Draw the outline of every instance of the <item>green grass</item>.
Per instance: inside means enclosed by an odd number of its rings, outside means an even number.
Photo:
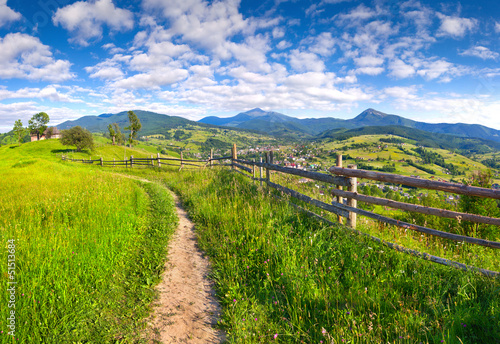
[[[144,318],[148,315],[150,303],[154,296],[153,286],[158,280],[165,258],[165,245],[175,225],[176,220],[172,198],[164,188],[105,173],[100,169],[60,161],[56,154],[65,149],[56,139],[15,146],[0,146],[0,194],[3,200],[0,204],[0,241],[5,248],[9,239],[15,240],[15,281],[16,343],[93,343],[126,343],[139,341]],[[13,342],[6,326],[8,295],[7,251],[2,249],[0,269],[1,283],[0,306],[0,344]]]
[[[370,343],[494,343],[500,340],[500,281],[446,267],[400,253],[338,227],[331,227],[299,214],[285,202],[278,201],[242,177],[227,171],[159,172],[135,170],[134,173],[160,180],[180,194],[197,226],[200,245],[210,255],[214,268],[213,275],[223,307],[222,326],[228,331],[230,343]]]

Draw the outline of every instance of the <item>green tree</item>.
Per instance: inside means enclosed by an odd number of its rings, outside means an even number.
[[[50,119],[48,115],[44,112],[41,112],[36,114],[29,120],[29,124],[28,128],[29,128],[31,134],[36,134],[37,136],[37,140],[41,139],[40,138],[40,137],[47,128],[47,124],[49,123]]]
[[[179,129],[175,131],[174,136],[173,136],[176,141],[180,141],[185,136],[185,132],[182,130]]]
[[[464,195],[460,197],[458,205],[461,212],[481,215],[491,217],[500,217],[500,210],[497,203],[494,199]],[[465,234],[471,236],[478,236],[484,238],[490,238],[494,240],[498,236],[499,226],[468,222],[464,220],[461,224]],[[490,170],[486,171],[474,171],[472,175],[467,180],[463,180],[464,184],[486,188],[491,188],[491,181],[492,175]]]
[[[67,130],[63,130],[61,134],[61,138],[60,140],[63,145],[72,145],[76,146],[78,152],[84,149],[88,149],[92,150],[94,147],[94,142],[92,134],[87,130],[79,126],[75,126]]]
[[[112,139],[113,145],[123,143],[123,136],[120,129],[119,125],[117,123],[113,123],[108,125],[108,128],[110,136]]]
[[[128,141],[130,146],[136,142],[134,139],[137,137],[137,133],[142,127],[142,126],[139,119],[136,114],[132,111],[128,111],[128,116],[130,125],[124,129],[129,130],[130,130],[129,139]]]
[[[15,122],[13,130],[15,135],[17,138],[19,144],[21,144],[23,139],[27,132],[27,130],[23,125],[21,120],[19,119]]]

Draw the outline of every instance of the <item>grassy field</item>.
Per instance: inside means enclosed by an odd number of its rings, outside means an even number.
[[[176,223],[171,196],[166,189],[151,184],[141,184],[127,178],[121,178],[90,166],[62,162],[56,155],[66,149],[56,139],[25,144],[0,147],[0,193],[2,200],[0,204],[0,240],[4,248],[10,247],[15,256],[9,258],[7,249],[2,250],[0,269],[1,283],[0,306],[0,343],[99,343],[132,342],[140,338],[144,317],[148,315],[148,306],[154,296],[153,287],[158,280],[165,257],[165,245]],[[15,311],[15,342],[8,333],[13,330],[6,325],[11,309]],[[7,290],[8,282],[16,282],[12,300]],[[13,269],[8,270],[8,261],[15,262]]]
[[[0,204],[0,239],[6,248],[15,250],[15,279],[16,341],[6,334],[9,330],[2,319],[0,343],[131,343],[142,342],[141,334],[166,253],[165,247],[175,223],[172,200],[165,186],[179,194],[197,228],[198,242],[212,260],[212,274],[223,309],[220,325],[228,334],[229,343],[500,343],[500,280],[443,266],[397,252],[338,226],[328,226],[298,212],[285,201],[276,199],[271,193],[228,169],[181,170],[168,167],[162,170],[143,168],[124,170],[60,161],[60,153],[72,154],[76,158],[121,159],[124,149],[138,157],[148,157],[152,150],[111,146],[100,138],[95,152],[72,153],[54,140],[0,147],[0,195],[7,201]],[[415,248],[459,257],[482,267],[499,267],[498,255],[462,247],[446,251],[441,242],[421,241]],[[406,245],[413,240],[410,234],[361,224],[361,230]],[[3,250],[2,257],[0,303],[9,306],[8,281],[8,250]],[[118,175],[127,174],[149,179],[155,183],[141,183]],[[9,308],[2,305],[0,317],[7,320]],[[313,187],[311,193],[320,198],[319,189]],[[12,238],[15,248],[7,246]],[[301,185],[302,193],[309,186]]]
[[[500,339],[500,300],[498,296],[500,281],[442,266],[394,251],[365,238],[337,227],[326,226],[310,218],[299,214],[285,202],[277,200],[241,176],[227,171],[153,172],[146,170],[136,170],[131,173],[161,181],[180,194],[197,226],[200,245],[212,259],[214,270],[213,274],[224,309],[221,324],[228,332],[231,343],[446,343],[497,343]]]

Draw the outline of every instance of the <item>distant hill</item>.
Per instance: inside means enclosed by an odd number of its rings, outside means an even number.
[[[306,135],[315,136],[325,131],[339,128],[352,129],[370,126],[400,126],[412,128],[434,133],[448,134],[463,137],[478,138],[500,142],[500,131],[480,125],[473,125],[460,123],[454,124],[441,123],[435,124],[415,121],[400,116],[387,114],[373,109],[367,109],[353,119],[320,118],[300,119],[288,116],[275,112],[267,112],[257,108],[228,118],[221,118],[213,116],[204,118],[198,121],[202,123],[256,130],[276,135],[288,133],[301,136]]]
[[[159,134],[162,129],[170,129],[179,127],[188,124],[200,125],[196,122],[194,122],[181,117],[164,115],[152,112],[139,110],[135,110],[134,112],[140,119],[142,126],[140,133],[142,135]],[[97,116],[85,116],[76,120],[63,122],[57,126],[60,129],[68,129],[75,126],[80,126],[92,132],[106,132],[108,125],[115,122],[119,124],[123,133],[125,127],[129,125],[128,116],[128,112],[124,111],[116,114],[104,114]]]
[[[415,140],[417,144],[427,147],[438,148],[450,150],[459,150],[463,153],[470,154],[484,154],[496,150],[500,150],[500,142],[475,138],[470,138],[438,133],[433,133],[413,128],[401,126],[370,126],[366,127],[351,129],[333,129],[322,133],[317,137],[321,139],[344,140],[357,136],[368,135],[393,135],[403,137],[411,140]]]

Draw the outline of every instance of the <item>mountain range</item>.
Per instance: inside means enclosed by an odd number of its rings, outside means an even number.
[[[353,129],[372,126],[399,126],[417,129],[433,133],[446,134],[470,138],[478,138],[500,142],[500,131],[482,125],[457,123],[456,124],[440,123],[435,124],[415,121],[399,116],[384,113],[370,108],[364,111],[354,118],[345,120],[334,118],[314,118],[300,119],[288,116],[275,112],[268,112],[257,108],[249,111],[240,113],[235,116],[227,118],[221,118],[213,116],[203,118],[198,122],[201,123],[262,131],[270,134],[279,135],[294,134],[302,136],[306,135],[315,136],[328,130],[337,129]]]

